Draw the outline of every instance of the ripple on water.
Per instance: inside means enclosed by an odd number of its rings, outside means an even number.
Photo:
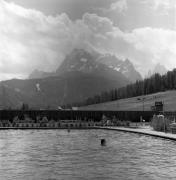
[[[0,131],[0,180],[16,179],[20,180],[43,179],[75,180],[92,179],[97,179],[106,180],[111,179],[130,180],[147,179],[145,180],[176,179],[176,144],[175,142],[152,137],[120,132],[100,130],[73,130],[69,133],[65,130],[15,130],[17,131],[10,130],[8,131]],[[103,138],[107,139],[107,145],[102,147],[99,140]]]

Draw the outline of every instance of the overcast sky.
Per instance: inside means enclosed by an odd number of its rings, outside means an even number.
[[[103,53],[111,53],[123,59],[129,58],[135,65],[135,66],[143,75],[157,63],[161,63],[169,69],[176,67],[176,0],[5,0],[0,0],[0,80],[12,78],[26,78],[33,69],[37,69],[47,71],[52,71],[56,69],[63,59],[66,54],[70,52],[73,48],[78,48],[93,49]]]

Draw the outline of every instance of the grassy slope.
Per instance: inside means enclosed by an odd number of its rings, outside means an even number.
[[[143,96],[140,96],[136,97],[125,99],[98,104],[86,106],[87,107],[80,107],[80,109],[89,110],[115,110],[120,111],[120,110],[138,111],[142,111],[143,109],[143,102],[142,98]],[[144,105],[144,111],[151,110],[151,106],[153,106],[156,100],[157,101],[164,101],[164,110],[167,111],[176,111],[176,90],[171,91],[161,92],[144,96],[144,98],[145,96]]]

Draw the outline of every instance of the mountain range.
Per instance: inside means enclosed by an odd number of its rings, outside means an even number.
[[[23,103],[27,103],[29,107],[36,108],[50,108],[54,109],[61,105],[76,102],[82,101],[94,95],[110,89],[117,88],[124,86],[134,81],[142,79],[139,73],[135,69],[132,63],[128,60],[123,61],[112,55],[107,54],[103,55],[98,53],[93,53],[86,51],[82,49],[75,49],[67,55],[61,65],[57,68],[55,72],[50,72],[50,73],[37,70],[34,71],[30,74],[29,79],[24,80],[14,79],[6,81],[2,81],[0,84],[0,97],[2,100],[0,103],[0,108],[19,108]]]
[[[97,53],[90,53],[82,49],[75,49],[69,54],[68,54],[63,62],[55,72],[46,72],[38,70],[34,70],[29,76],[29,79],[33,79],[44,78],[53,76],[57,76],[67,71],[79,71],[85,73],[91,73],[103,67],[109,69],[114,70],[121,73],[122,74],[131,82],[135,82],[137,80],[141,80],[142,78],[139,72],[137,72],[132,63],[127,59],[123,61],[117,58],[116,56],[108,54],[102,54],[104,55]]]
[[[168,70],[167,70],[165,66],[159,63],[157,63],[151,71],[150,69],[147,75],[147,77],[151,77],[152,75],[157,74],[163,75],[167,73]]]

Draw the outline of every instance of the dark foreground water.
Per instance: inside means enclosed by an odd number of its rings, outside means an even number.
[[[130,179],[139,180],[148,180],[152,179],[157,180],[176,179],[176,142],[133,134],[113,131],[99,130],[73,130],[69,133],[65,130],[6,130],[4,131],[0,131],[0,180],[9,180],[13,179],[20,180],[49,180],[47,179],[56,180],[90,180],[88,179],[103,180],[113,179],[126,180]],[[106,138],[107,142],[107,146],[104,147],[100,146],[100,138]]]

